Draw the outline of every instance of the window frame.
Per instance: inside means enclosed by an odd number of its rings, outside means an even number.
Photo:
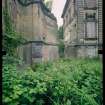
[[[94,40],[92,39],[96,40],[97,38],[97,25],[96,16],[96,12],[91,13],[87,12],[85,14],[85,39],[88,39],[86,40],[90,39]],[[93,36],[92,34],[91,38],[87,32],[87,23],[89,22],[94,22],[95,26],[94,24],[95,28],[95,35]],[[93,18],[91,17],[90,18],[86,16],[89,16],[90,13],[90,16],[93,14],[94,17]],[[95,15],[94,16],[94,14],[95,14]]]
[[[91,9],[96,10],[97,9],[97,3],[96,4],[94,7],[88,7],[88,5],[87,3],[86,0],[83,0],[83,7],[84,7],[84,9],[86,9],[86,10],[91,10]],[[97,2],[97,1],[96,2]]]
[[[97,39],[97,32],[96,25],[96,21],[86,21],[85,24],[85,39],[88,39],[86,40],[91,39]],[[90,22],[94,23],[95,29],[95,35],[93,37],[93,34],[90,38],[90,36],[87,32],[87,23]]]

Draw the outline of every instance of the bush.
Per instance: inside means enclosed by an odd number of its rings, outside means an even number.
[[[37,64],[37,66],[33,66],[34,70],[30,68],[25,71],[20,71],[16,70],[16,66],[14,65],[7,65],[3,66],[3,105],[102,105],[102,66],[101,62],[97,59],[80,59],[82,60],[76,59],[71,59],[73,60],[67,59],[62,59],[54,62]]]

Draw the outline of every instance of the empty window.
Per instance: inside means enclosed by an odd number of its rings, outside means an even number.
[[[84,7],[87,8],[95,8],[96,6],[97,1],[95,0],[84,0]]]
[[[96,36],[96,29],[95,22],[86,22],[86,37],[89,38],[95,38]]]
[[[96,36],[96,20],[95,22],[96,17],[96,13],[92,12],[94,13],[87,12],[85,15],[86,23],[85,24],[86,28],[85,26],[86,30],[85,33],[86,31],[86,38],[95,38]]]
[[[96,18],[96,13],[86,13],[86,15],[85,16],[87,21],[90,20],[95,20]]]

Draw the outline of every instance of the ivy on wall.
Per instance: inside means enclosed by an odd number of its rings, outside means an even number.
[[[16,48],[21,44],[25,42],[25,38],[24,40],[21,35],[18,34],[15,30],[13,26],[13,23],[12,23],[10,14],[8,14],[12,11],[9,11],[7,1],[6,4],[2,11],[3,19],[3,24],[2,22],[3,30],[2,34],[3,36],[2,43],[3,47],[3,51],[4,49],[8,55],[13,55],[11,56],[15,55]]]
[[[22,64],[22,60],[17,56],[17,47],[21,45],[27,41],[21,36],[23,35],[18,34],[15,29],[15,27],[13,27],[13,23],[11,19],[11,10],[10,12],[8,1],[5,2],[5,7],[2,8],[2,37],[3,35],[2,40],[2,50],[5,51],[6,51],[6,55],[4,56],[3,57],[3,64],[11,64],[15,63],[18,64]]]

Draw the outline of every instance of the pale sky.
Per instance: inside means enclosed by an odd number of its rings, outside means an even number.
[[[53,0],[52,11],[52,13],[56,16],[58,24],[58,26],[60,26],[64,23],[63,22],[61,17],[63,10],[66,0]]]

